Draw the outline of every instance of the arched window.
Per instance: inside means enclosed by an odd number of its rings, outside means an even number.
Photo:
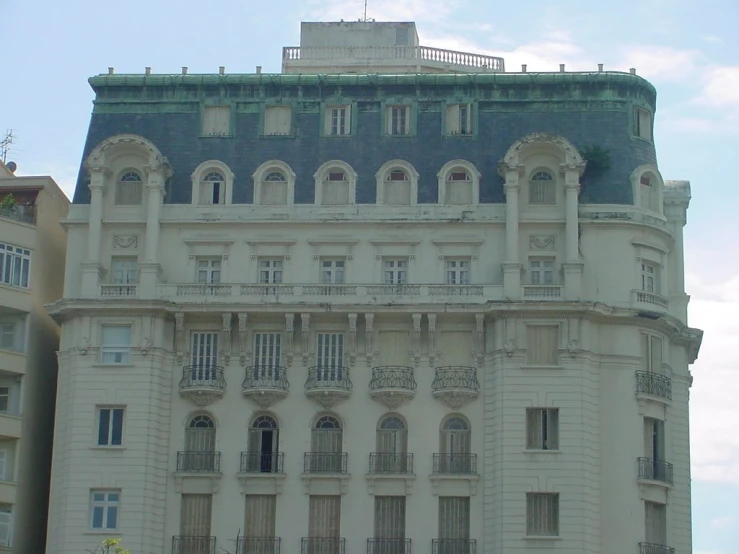
[[[287,203],[287,179],[283,172],[279,171],[273,171],[265,175],[262,183],[259,203],[262,205],[283,205]]]
[[[407,428],[405,422],[398,415],[386,415],[379,422],[376,434],[376,445],[377,451],[375,455],[374,472],[391,473],[406,473],[408,464],[407,461]]]
[[[248,444],[248,451],[245,457],[247,459],[242,459],[242,471],[266,473],[280,472],[282,469],[279,464],[278,441],[279,428],[275,419],[268,415],[260,415],[254,419],[249,431]]]
[[[633,187],[634,205],[657,213],[662,215],[663,209],[663,201],[664,183],[657,167],[651,164],[645,164],[635,169],[631,175],[631,179]]]
[[[141,175],[136,171],[125,171],[120,177],[116,185],[115,200],[115,205],[139,205],[142,203],[143,183]]]
[[[446,418],[442,423],[440,431],[440,453],[439,466],[443,473],[469,473],[471,466],[471,433],[469,424],[467,420],[461,416],[457,415],[453,415]]]
[[[342,457],[343,433],[340,422],[336,417],[330,415],[326,415],[318,418],[312,430],[311,441],[311,463],[310,467],[311,471],[335,472],[338,473],[342,471]]]
[[[340,160],[331,160],[321,165],[314,175],[315,181],[315,203],[321,205],[350,205],[355,203],[355,194],[356,174],[351,166]]]
[[[529,185],[529,203],[533,205],[556,205],[556,185],[552,174],[547,171],[536,171],[531,177]]]
[[[226,188],[225,178],[220,172],[212,171],[205,175],[200,184],[199,201],[200,205],[216,205],[225,204]]]
[[[473,205],[479,203],[479,186],[480,174],[473,164],[463,159],[456,159],[445,164],[441,169],[437,175],[438,181],[438,200],[440,204],[455,205]]]
[[[657,185],[656,180],[652,179],[648,174],[644,174],[640,178],[639,184],[641,205],[644,208],[655,211],[658,211],[657,206],[657,201],[658,197],[657,192]]]
[[[294,191],[295,175],[289,165],[279,160],[270,160],[259,166],[253,175],[254,183],[254,203],[260,205],[289,205],[294,203]]]
[[[416,204],[417,198],[418,175],[412,165],[402,160],[393,160],[383,165],[378,172],[376,176],[377,180],[377,203],[387,205],[409,205]]]
[[[178,460],[178,469],[186,471],[215,471],[217,462],[217,453],[215,452],[216,440],[216,428],[213,419],[207,415],[196,415],[190,421],[185,433],[185,452],[181,453],[183,455],[181,460]]]

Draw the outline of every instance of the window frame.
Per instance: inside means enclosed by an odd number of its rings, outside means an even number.
[[[471,257],[457,256],[451,256],[447,257],[444,257],[444,284],[449,285],[462,286],[471,284],[471,277],[472,261]],[[454,275],[454,278],[450,280],[450,275]],[[450,264],[457,264],[453,267],[450,267]],[[466,264],[466,270],[461,264]],[[466,272],[466,279],[462,277]]]
[[[252,176],[253,182],[253,194],[252,203],[255,205],[275,207],[283,207],[287,205],[294,205],[294,191],[296,175],[290,166],[286,162],[274,159],[265,162],[258,167]],[[267,183],[266,177],[275,172],[280,172],[285,177],[286,189],[286,201],[283,205],[278,203],[272,204],[262,203],[262,199],[264,184]]]
[[[28,249],[8,243],[0,242],[0,285],[4,285],[19,288],[29,289],[30,288],[32,260],[32,251]],[[16,281],[16,265],[18,268]]]
[[[230,103],[202,103],[200,111],[200,138],[222,138],[226,137],[231,138],[235,136],[234,129],[234,123],[235,111],[234,106]],[[216,132],[209,132],[206,128],[206,112],[213,109],[228,109],[227,126],[227,131],[222,133]],[[217,131],[218,124],[213,129]]]
[[[556,262],[556,256],[530,256],[528,259],[528,285],[535,286],[557,286],[556,271],[555,272]],[[547,267],[543,264],[551,263],[551,282],[546,282]],[[540,282],[534,282],[534,275],[538,275],[537,280]],[[538,267],[533,267],[535,263],[542,264]],[[542,276],[544,276],[542,283]]]
[[[9,414],[12,412],[11,407],[12,406],[11,402],[13,395],[13,387],[9,386],[1,385],[0,388],[0,405],[2,404],[2,400],[5,399],[6,407],[3,409],[0,408],[0,414]]]
[[[261,111],[260,132],[260,138],[274,139],[293,138],[295,135],[294,131],[295,127],[295,106],[291,103],[265,103]],[[267,131],[268,109],[289,109],[289,118],[288,131],[284,133],[277,132],[269,133]]]
[[[341,160],[331,160],[322,164],[318,169],[314,175],[314,204],[329,207],[338,207],[356,204],[356,189],[357,175],[353,167]],[[333,203],[328,204],[324,202],[326,196],[324,188],[328,182],[339,183],[344,183],[348,187],[347,204]],[[343,172],[345,177],[345,181],[329,181],[330,174],[339,171]]]
[[[208,207],[215,207],[229,205],[232,203],[232,195],[234,175],[228,165],[218,160],[212,159],[201,163],[197,167],[191,175],[191,202],[193,206]],[[201,198],[202,186],[205,176],[215,172],[219,173],[223,179],[223,192],[222,194],[223,202],[216,204],[209,202],[203,202]]]
[[[388,285],[405,285],[409,283],[409,272],[410,262],[409,257],[395,256],[383,256],[382,261],[382,283]],[[398,265],[400,264],[404,264],[404,266]]]
[[[558,187],[558,181],[556,173],[548,168],[537,168],[532,171],[527,179],[528,191],[527,205],[531,207],[544,208],[558,206],[560,197]],[[535,179],[540,175],[548,175],[550,179]],[[538,185],[544,183],[548,184],[549,190],[543,186],[539,189]],[[553,201],[549,201],[549,195]]]
[[[472,101],[461,101],[446,102],[443,114],[443,134],[445,137],[460,138],[472,138],[476,136],[477,120],[477,116],[476,103]],[[452,129],[452,122],[450,122],[450,108],[456,111],[457,130]],[[462,110],[464,107],[467,111],[467,115],[465,119],[466,132],[463,132],[462,117]]]
[[[259,284],[282,284],[284,271],[284,257],[259,257],[257,261],[258,263],[258,276],[257,276]],[[267,267],[263,265],[265,262],[269,264]],[[266,275],[267,280],[263,279]]]
[[[111,406],[103,405],[96,407],[96,431],[94,445],[98,448],[119,448],[123,446],[125,425],[125,406]],[[120,428],[118,431],[120,441],[116,444],[113,439],[115,432],[115,416],[116,412],[120,412]],[[105,438],[106,442],[101,442],[101,436],[103,432],[103,411],[108,413],[107,429],[105,431]]]
[[[120,172],[115,182],[115,188],[113,202],[115,206],[123,206],[130,207],[143,205],[144,199],[144,179],[141,171],[135,168],[129,168]],[[134,175],[138,178],[137,180],[129,179],[124,179],[130,175]],[[130,183],[138,184],[135,190]],[[131,190],[124,190],[125,187],[131,187]],[[133,200],[128,199],[129,195]]]
[[[376,204],[379,205],[396,207],[401,206],[413,206],[418,204],[418,183],[419,175],[415,168],[407,161],[400,159],[396,159],[387,162],[380,168],[376,174]],[[399,170],[404,171],[408,177],[410,199],[408,204],[389,204],[385,203],[385,183],[390,182],[389,178],[392,173]]]
[[[391,98],[381,103],[381,135],[386,138],[404,138],[415,137],[417,134],[417,118],[418,106],[414,98]],[[398,109],[405,108],[405,118],[406,132],[402,134],[396,134],[392,133],[392,128],[393,124],[392,119],[393,109]]]
[[[559,408],[545,407],[534,407],[530,408],[526,408],[526,450],[531,451],[541,451],[556,452],[560,451],[559,430]]]
[[[12,351],[16,351],[16,346],[18,338],[17,335],[17,329],[18,323],[14,321],[0,321],[0,350]],[[7,343],[6,340],[9,336],[11,342]],[[7,332],[8,327],[11,331]]]
[[[118,531],[120,528],[121,506],[121,489],[90,489],[89,522],[89,529],[94,532],[103,532]],[[95,512],[96,508],[102,508],[102,513],[101,517],[103,524],[99,527],[95,527]],[[111,508],[115,508],[115,527],[109,527],[105,524],[109,521],[110,517],[109,512]],[[95,496],[100,494],[104,495],[104,500],[96,500]],[[117,499],[113,501],[109,499],[109,495],[117,494]]]
[[[118,323],[113,322],[109,323],[102,323],[100,327],[100,364],[108,366],[122,366],[131,365],[131,360],[133,337],[133,325],[129,323]],[[105,344],[105,330],[114,328],[128,329],[128,344]],[[106,354],[122,354],[121,361],[105,361]]]
[[[0,540],[0,546],[7,547],[13,547],[13,519],[14,521],[13,505],[9,504],[0,505],[0,527],[6,526],[7,532],[7,537],[4,544]],[[4,515],[8,515],[6,521],[2,521]]]
[[[195,261],[195,284],[210,285],[216,285],[222,283],[223,261],[223,256],[196,256]],[[201,272],[205,272],[206,280],[202,282],[200,278]],[[201,263],[208,263],[207,267],[201,267]],[[213,276],[217,274],[217,280],[213,280]],[[217,263],[218,267],[211,266],[213,263]]]
[[[346,277],[347,261],[346,257],[323,256],[319,258],[320,273],[319,276],[320,284],[329,285],[341,285],[346,283]],[[325,275],[326,263],[332,264],[328,268],[330,271],[330,277],[328,281],[324,279]],[[340,274],[341,276],[340,280],[336,280],[336,276]],[[341,264],[340,268],[337,264]]]
[[[631,133],[633,137],[651,143],[653,142],[653,127],[654,119],[652,110],[649,109],[642,106],[634,106],[632,113],[632,124]]]
[[[551,492],[530,492],[526,494],[526,517],[525,521],[526,525],[525,536],[528,538],[549,538],[561,536],[560,521],[560,494]],[[546,522],[547,529],[543,532],[537,532],[533,529],[532,520],[533,516],[532,512],[533,504],[536,499],[540,500],[546,497],[551,498],[551,506],[547,506],[547,511],[551,510],[553,514],[550,522]],[[550,524],[553,529],[549,530]]]
[[[561,367],[561,359],[560,352],[562,336],[562,328],[560,323],[555,321],[536,321],[538,322],[527,323],[525,327],[526,353],[525,363],[523,367],[536,368],[557,368]],[[554,359],[554,364],[549,364],[536,363],[536,358],[542,353],[538,353],[533,349],[532,338],[532,333],[543,328],[554,330],[554,349],[546,357]]]
[[[139,271],[138,256],[111,256],[110,273],[110,278],[111,284],[124,285],[135,284],[139,284]],[[124,280],[118,281],[116,278],[116,272],[122,272],[122,279]],[[117,263],[125,266],[121,269],[116,268]],[[130,279],[133,274],[133,280]],[[128,265],[131,267],[126,267]]]
[[[329,101],[321,105],[322,117],[321,136],[327,138],[342,138],[354,136],[356,132],[356,103],[352,102],[348,102],[338,99],[335,101]],[[346,132],[333,134],[333,117],[332,110],[339,109],[347,110],[344,126]]]

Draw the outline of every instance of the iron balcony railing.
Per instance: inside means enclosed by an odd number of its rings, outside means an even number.
[[[639,545],[639,554],[675,554],[675,548],[659,544],[642,542]]]
[[[432,539],[432,554],[476,554],[476,541],[472,539]]]
[[[242,384],[242,390],[259,389],[273,389],[287,392],[289,389],[289,383],[286,377],[286,368],[282,366],[251,366],[246,368],[245,378]]]
[[[180,389],[205,388],[223,390],[226,385],[223,367],[212,365],[192,365],[183,367],[183,375],[180,384]]]
[[[477,377],[477,371],[475,367],[463,366],[445,366],[435,368],[435,377],[432,383],[432,390],[436,392],[447,390],[462,389],[478,391],[480,387]]]
[[[347,473],[348,461],[348,454],[341,452],[319,453],[321,452],[306,452],[304,455],[304,473]]]
[[[639,479],[643,479],[664,482],[664,483],[673,484],[673,465],[663,461],[645,457],[640,457],[638,460],[638,475]]]
[[[308,377],[305,383],[305,389],[308,391],[319,389],[341,389],[347,391],[351,391],[353,385],[350,379],[348,368],[342,366],[330,367],[315,366],[308,369]]]
[[[11,208],[0,208],[0,217],[11,219],[24,223],[35,224],[35,206],[15,206]]]
[[[216,546],[216,538],[208,536],[173,536],[172,541],[172,554],[215,554]]]
[[[671,401],[672,396],[671,389],[671,378],[665,375],[649,371],[636,371],[636,393],[667,399]]]
[[[477,455],[469,453],[435,453],[433,456],[433,474],[477,474]]]
[[[284,452],[241,452],[240,469],[241,473],[283,473]]]
[[[177,471],[188,472],[192,472],[213,473],[220,472],[220,461],[221,453],[216,451],[179,451],[177,454]]]
[[[281,539],[277,537],[239,537],[237,541],[237,554],[280,554]]]
[[[369,464],[369,474],[413,474],[413,454],[399,453],[370,453]]]
[[[411,539],[383,538],[369,538],[367,541],[367,554],[411,554]]]
[[[369,385],[370,390],[395,389],[403,389],[411,391],[417,389],[417,384],[414,375],[414,371],[412,367],[404,366],[380,366],[372,368],[372,376]]]
[[[346,540],[345,538],[313,537],[303,537],[301,543],[301,554],[345,554],[345,546]]]

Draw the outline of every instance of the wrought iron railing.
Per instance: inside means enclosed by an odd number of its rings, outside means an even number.
[[[671,386],[671,377],[654,372],[646,371],[636,371],[636,394],[644,394],[656,397],[672,399]]]
[[[638,460],[638,479],[644,479],[658,481],[670,484],[673,484],[673,464],[652,458],[640,457]]]
[[[438,391],[452,389],[464,389],[478,391],[480,386],[477,377],[477,371],[475,367],[467,366],[445,366],[435,368],[435,377],[432,383],[432,391]]]
[[[172,554],[215,554],[216,546],[216,538],[208,536],[173,536],[172,541]]]
[[[180,389],[201,388],[219,389],[221,390],[225,389],[226,383],[225,381],[223,367],[219,366],[192,365],[183,367],[183,375],[180,384]]]
[[[304,455],[304,473],[347,473],[348,461],[348,454],[343,452],[331,452],[327,453],[315,452],[306,452]]]
[[[286,368],[282,366],[251,366],[246,368],[245,378],[242,384],[242,390],[257,389],[273,389],[285,391],[289,391],[289,383],[286,377]]]
[[[675,554],[675,548],[659,544],[642,542],[639,545],[639,554]]]
[[[476,541],[472,539],[432,539],[432,554],[476,554]]]
[[[404,366],[381,366],[372,368],[372,376],[369,385],[370,390],[387,389],[398,389],[415,390],[417,386],[414,376],[414,371],[412,367]]]
[[[217,451],[179,451],[177,454],[177,471],[188,472],[200,472],[207,473],[220,471],[220,461],[221,453]]]
[[[0,217],[12,219],[24,223],[35,224],[35,206],[16,206],[12,208],[0,208]]]
[[[350,392],[353,386],[349,376],[349,369],[343,366],[329,367],[314,366],[309,368],[308,373],[308,377],[305,383],[305,389],[308,391],[319,389],[341,389]]]
[[[240,467],[240,471],[244,473],[283,473],[284,452],[247,452],[241,452]]]
[[[281,539],[278,537],[239,537],[237,541],[237,554],[280,554]]]
[[[367,554],[411,554],[411,539],[383,538],[369,538],[367,541]]]
[[[413,474],[413,454],[401,453],[389,453],[377,452],[375,453],[370,453],[369,466],[369,474]]]
[[[469,453],[435,453],[433,456],[433,474],[477,474],[477,455]]]
[[[301,554],[345,554],[345,544],[346,540],[342,538],[314,537],[303,537],[301,543]]]

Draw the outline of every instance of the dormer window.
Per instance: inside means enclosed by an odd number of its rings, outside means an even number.
[[[385,185],[383,203],[387,205],[406,205],[410,204],[410,195],[411,193],[410,178],[407,172],[400,169],[389,171]]]
[[[260,204],[267,205],[283,205],[287,203],[287,178],[281,171],[272,171],[265,176],[261,189],[261,193]]]
[[[116,186],[115,201],[115,205],[139,205],[142,203],[143,183],[141,176],[137,171],[127,171],[121,175]]]
[[[326,175],[325,181],[323,184],[322,205],[345,205],[349,204],[349,184],[346,173],[342,170],[330,170]]]
[[[454,169],[448,176],[446,186],[446,204],[453,205],[464,205],[472,203],[472,179],[470,175],[466,170],[460,169]]]
[[[388,106],[387,111],[386,131],[388,135],[397,136],[406,136],[411,134],[411,106],[407,105],[397,105],[393,106]]]
[[[552,174],[546,171],[538,171],[532,175],[529,186],[530,188],[529,203],[533,205],[556,205],[556,193],[555,182]]]
[[[467,136],[472,134],[472,115],[471,104],[455,104],[447,105],[445,126],[447,135],[460,135]]]
[[[201,205],[214,205],[225,204],[225,178],[218,172],[208,172],[202,180],[200,187],[200,195],[199,197]]]

